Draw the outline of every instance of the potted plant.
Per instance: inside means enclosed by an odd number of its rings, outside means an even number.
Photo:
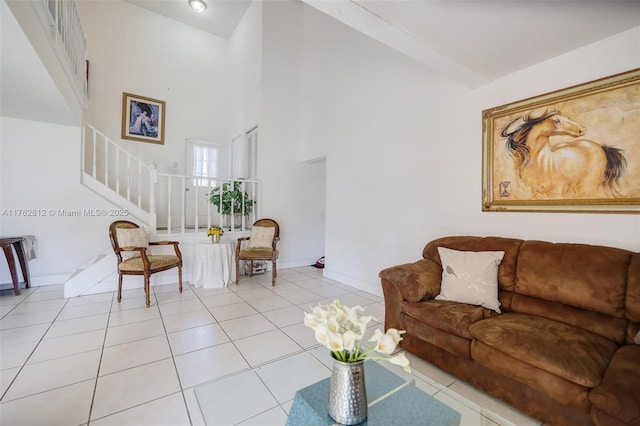
[[[228,217],[232,214],[242,214],[243,210],[243,201],[244,203],[244,215],[249,216],[252,212],[255,201],[251,199],[246,191],[242,191],[242,183],[234,180],[233,185],[230,183],[223,183],[222,186],[215,187],[210,194],[210,202],[216,206],[218,212]]]

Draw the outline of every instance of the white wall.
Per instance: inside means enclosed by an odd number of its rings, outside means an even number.
[[[325,275],[379,294],[378,273],[383,267],[416,259],[433,229],[430,211],[454,196],[441,189],[448,183],[431,172],[444,161],[439,153],[453,142],[450,127],[457,128],[457,117],[446,108],[446,104],[461,105],[460,112],[465,113],[464,97],[466,90],[443,78],[427,74],[422,66],[379,43],[310,8],[304,10],[304,66],[301,103],[303,121],[300,154],[302,158],[327,157],[326,244]]]
[[[0,123],[0,155],[1,167],[0,208],[3,213],[0,217],[0,234],[8,236],[21,235],[34,235],[36,239],[36,258],[29,263],[30,274],[34,285],[61,283],[81,264],[92,259],[96,255],[111,251],[108,235],[108,226],[118,216],[89,216],[82,213],[78,216],[64,216],[58,210],[82,212],[86,209],[111,209],[115,207],[102,198],[80,185],[79,165],[80,157],[80,129],[73,127],[2,117]],[[10,284],[11,278],[3,259],[0,282]],[[14,212],[15,209],[30,209],[35,216],[25,216],[26,212]]]
[[[315,163],[302,163],[298,155],[301,133],[300,101],[301,55],[302,40],[299,34],[304,23],[300,18],[302,9],[308,7],[299,2],[280,1],[263,3],[263,39],[262,90],[260,132],[258,147],[258,162],[259,176],[263,183],[262,215],[277,220],[281,226],[280,259],[279,264],[285,267],[308,265],[313,263],[323,254],[324,228],[324,195],[316,190],[324,187],[324,165],[322,161]]]
[[[114,141],[120,140],[122,117],[122,96],[124,92],[166,101],[165,144],[161,145],[125,140],[121,141],[123,147],[149,164],[155,160],[161,173],[184,173],[185,140],[190,138],[226,144],[229,139],[230,99],[228,42],[224,39],[193,28],[125,2],[101,1],[79,2],[80,14],[87,37],[87,56],[90,63],[89,86],[89,106],[85,114],[85,120],[104,132]]]
[[[482,213],[481,205],[482,110],[495,106],[632,69],[640,66],[640,27],[506,77],[480,89],[472,90],[428,71],[378,43],[307,7],[300,12],[304,23],[300,28],[301,45],[288,53],[302,56],[300,93],[288,100],[292,118],[296,107],[302,124],[299,151],[301,159],[327,156],[326,276],[381,294],[377,273],[385,267],[418,259],[425,243],[436,237],[448,235],[495,235],[519,238],[602,244],[640,251],[640,221],[637,215],[541,213]],[[297,62],[289,56],[281,61],[286,64]],[[286,91],[296,83],[287,81]]]
[[[246,132],[256,126],[260,120],[262,61],[262,2],[253,2],[244,14],[238,25],[229,39],[230,64],[231,70],[230,76],[231,86],[231,110],[230,139]]]

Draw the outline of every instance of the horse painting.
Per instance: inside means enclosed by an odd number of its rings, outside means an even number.
[[[581,137],[585,135],[586,127],[561,115],[558,110],[548,111],[537,114],[532,113],[515,119],[502,129],[501,136],[507,138],[506,145],[507,150],[514,162],[517,177],[531,192],[533,197],[560,198],[593,198],[603,190],[609,196],[620,195],[618,191],[619,181],[623,175],[627,164],[622,150],[614,147],[603,145]],[[556,143],[549,143],[552,136],[562,136],[561,141]]]

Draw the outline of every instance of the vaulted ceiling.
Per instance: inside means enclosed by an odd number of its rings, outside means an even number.
[[[471,87],[477,87],[519,70],[640,25],[640,0],[572,0],[568,1],[502,0],[300,0],[306,4],[403,53],[421,63],[429,70],[445,74]],[[43,121],[65,123],[71,120],[58,117],[64,109],[60,107],[61,100],[44,94],[55,91],[52,82],[6,6],[2,0],[1,69],[1,111],[3,115]],[[209,8],[202,14],[195,14],[188,5],[188,0],[125,0],[132,4],[224,38],[230,36],[250,4],[251,0],[206,0]]]
[[[477,87],[519,70],[640,25],[640,0],[400,0],[300,0],[307,4],[415,59],[431,69],[457,78],[471,87]],[[208,8],[203,14],[196,14],[190,8],[187,0],[126,0],[131,3],[219,36],[228,37],[251,2],[246,0],[207,0]]]

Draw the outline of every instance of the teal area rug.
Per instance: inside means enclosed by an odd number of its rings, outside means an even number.
[[[461,417],[460,413],[422,391],[410,383],[375,362],[369,361],[365,363],[365,383],[369,405],[367,419],[359,425],[377,426],[402,425],[459,426]],[[329,378],[302,389],[297,392],[287,420],[287,426],[322,426],[336,424],[329,415],[327,409],[329,394]]]

